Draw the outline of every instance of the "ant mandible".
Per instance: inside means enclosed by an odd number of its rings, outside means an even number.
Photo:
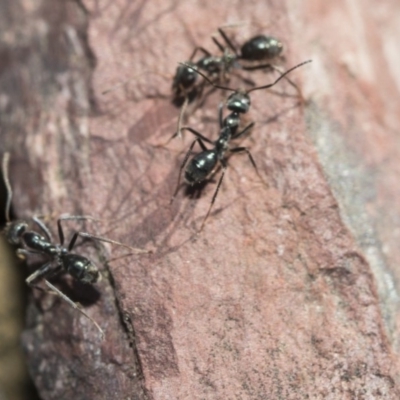
[[[72,252],[78,237],[82,237],[109,243],[125,247],[137,253],[147,253],[148,250],[136,249],[119,242],[105,238],[92,235],[85,232],[75,232],[72,237],[67,247],[64,246],[64,233],[62,227],[61,222],[67,220],[96,220],[92,217],[88,216],[61,216],[57,221],[58,234],[60,243],[58,244],[54,243],[51,233],[44,223],[38,217],[33,217],[31,221],[35,222],[45,235],[43,236],[37,232],[28,229],[29,223],[25,220],[10,221],[10,212],[12,196],[12,190],[8,175],[9,153],[5,153],[3,157],[2,169],[3,171],[3,177],[7,192],[7,198],[5,214],[6,218],[6,226],[4,232],[6,239],[10,244],[18,247],[17,252],[18,256],[24,257],[34,254],[42,255],[49,260],[45,263],[29,276],[26,280],[27,286],[41,288],[34,284],[41,279],[49,291],[57,295],[75,309],[77,310],[94,324],[100,333],[102,340],[104,337],[104,332],[95,320],[88,315],[80,306],[63,293],[47,279],[62,272],[65,272],[72,276],[75,280],[83,283],[92,284],[99,282],[102,277],[96,265],[88,258]]]

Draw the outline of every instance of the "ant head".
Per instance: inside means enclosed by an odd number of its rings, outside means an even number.
[[[8,169],[9,165],[10,153],[6,152],[3,156],[2,163],[2,174],[7,193],[7,197],[5,213],[6,221],[10,223],[10,212],[12,196],[12,192],[11,185],[9,179]]]
[[[250,98],[247,93],[238,91],[233,93],[227,98],[226,105],[229,110],[234,112],[241,113],[243,114],[248,112],[251,104],[251,102]]]
[[[63,266],[72,277],[77,280],[84,283],[95,283],[97,282],[102,278],[98,269],[88,258],[75,254],[67,254],[62,257]]]
[[[203,73],[191,63],[186,63],[178,63],[182,66],[188,68],[192,70],[197,74],[201,75],[208,83],[216,88],[222,89],[224,90],[235,91],[235,89],[219,85],[213,82]]]
[[[185,89],[189,88],[194,85],[197,78],[197,73],[195,68],[195,64],[188,62],[184,63],[186,64],[180,64],[177,68],[175,75],[173,79],[173,89],[178,88]]]

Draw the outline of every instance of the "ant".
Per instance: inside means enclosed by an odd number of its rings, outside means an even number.
[[[209,77],[214,78],[218,82],[226,82],[228,75],[234,67],[246,70],[251,70],[260,69],[268,67],[273,69],[277,69],[269,63],[264,65],[248,66],[240,65],[237,61],[242,60],[248,61],[269,60],[279,56],[283,49],[283,44],[277,39],[271,36],[259,35],[250,39],[243,44],[239,52],[221,27],[218,31],[227,45],[225,48],[214,36],[212,39],[221,52],[223,56],[214,56],[209,51],[202,47],[196,47],[188,61],[178,66],[173,81],[172,88],[174,95],[174,103],[180,106],[184,103],[186,98],[188,102],[192,102],[195,98],[201,94],[203,88],[196,87],[196,82],[198,77],[196,70],[201,70],[208,74]],[[197,61],[193,62],[195,55],[199,50],[205,55]]]
[[[191,186],[199,184],[205,181],[215,170],[218,163],[222,165],[222,172],[212,199],[207,213],[202,223],[200,230],[202,230],[214,204],[225,174],[228,165],[227,160],[226,153],[241,153],[246,152],[259,177],[261,178],[254,160],[249,150],[245,147],[235,147],[231,148],[229,145],[231,140],[237,139],[249,132],[254,127],[254,122],[250,123],[242,130],[237,132],[239,124],[233,121],[228,117],[223,120],[222,117],[223,103],[219,107],[219,118],[220,132],[217,141],[212,141],[191,127],[182,127],[181,130],[187,130],[196,136],[184,158],[180,168],[176,190],[170,202],[172,203],[177,194],[179,189],[182,172],[187,163],[184,176],[185,181]],[[202,151],[196,155],[188,162],[189,157],[196,142],[201,147]],[[209,149],[205,146],[204,142],[211,144],[213,148]]]
[[[23,258],[32,254],[42,255],[49,260],[45,263],[25,279],[28,286],[44,290],[34,283],[41,279],[50,292],[57,295],[71,306],[82,314],[94,324],[100,333],[102,339],[104,339],[104,332],[95,320],[90,317],[80,306],[63,293],[47,279],[60,273],[65,272],[72,276],[75,280],[88,284],[93,284],[101,281],[101,275],[96,265],[88,258],[72,252],[78,238],[79,237],[105,242],[125,247],[136,252],[149,252],[146,250],[136,249],[116,241],[101,237],[95,236],[85,232],[75,232],[69,242],[68,246],[64,247],[64,234],[61,222],[67,220],[96,220],[89,216],[62,216],[58,218],[57,223],[59,240],[59,244],[54,243],[51,233],[44,223],[38,217],[33,217],[31,221],[35,222],[45,235],[43,236],[37,232],[28,229],[29,223],[25,220],[10,221],[10,212],[12,196],[12,191],[8,176],[9,153],[5,153],[3,157],[3,177],[7,193],[7,198],[5,214],[6,218],[6,226],[4,232],[6,239],[10,244],[18,247],[16,254]]]
[[[220,82],[223,82],[227,80],[227,75],[234,65],[236,56],[226,51],[220,45],[214,38],[212,38],[219,48],[222,49],[223,56],[213,56],[209,51],[202,47],[196,47],[188,61],[179,65],[173,78],[172,90],[173,92],[173,103],[181,107],[186,101],[189,103],[193,101],[196,97],[200,97],[203,90],[203,86],[196,86],[198,75],[196,71],[197,69],[201,69],[212,78]],[[193,62],[194,57],[199,50],[205,55],[197,61]]]
[[[193,102],[196,98],[200,99],[204,89],[204,81],[199,85],[197,84],[198,78],[197,70],[201,69],[212,79],[217,82],[223,83],[228,81],[229,74],[235,63],[235,56],[222,48],[218,41],[214,37],[213,40],[222,51],[223,56],[214,56],[209,51],[202,47],[196,47],[193,52],[188,61],[183,64],[180,63],[173,78],[172,88],[173,96],[173,104],[181,108],[178,120],[177,132],[181,132],[181,124],[188,104]],[[203,53],[203,57],[195,62],[193,61],[198,50]],[[197,107],[202,106],[198,103]],[[211,93],[209,92],[206,96]],[[170,138],[167,143],[171,140]]]
[[[259,69],[269,68],[276,71],[290,83],[297,91],[302,99],[301,92],[295,83],[286,77],[287,73],[283,73],[279,68],[270,63],[250,66],[243,65],[238,62],[241,60],[250,61],[271,60],[280,55],[283,49],[283,44],[276,38],[272,36],[260,35],[254,37],[243,43],[239,53],[234,45],[222,28],[218,28],[218,31],[225,42],[227,46],[224,47],[214,36],[212,39],[223,55],[221,56],[214,56],[208,51],[202,47],[196,47],[191,56],[188,62],[180,63],[175,74],[172,87],[174,94],[174,98],[173,102],[182,107],[178,118],[177,131],[180,137],[182,121],[183,121],[186,108],[196,97],[200,97],[204,87],[204,81],[201,85],[196,84],[199,75],[203,76],[207,82],[215,88],[226,88],[221,85],[229,80],[229,75],[232,69],[254,70]],[[198,50],[204,52],[204,57],[196,62],[192,62]],[[245,78],[241,77],[242,81],[247,81]],[[170,138],[167,143],[172,139]]]
[[[251,89],[247,91],[240,91],[212,83],[203,73],[196,71],[214,86],[221,89],[234,91],[234,93],[228,97],[227,104],[227,108],[232,112],[223,120],[223,104],[221,103],[219,107],[219,121],[220,131],[219,136],[216,141],[212,141],[191,127],[182,127],[181,130],[187,130],[196,136],[184,158],[179,171],[177,187],[171,201],[173,201],[179,189],[182,171],[186,167],[184,176],[186,183],[192,186],[204,182],[215,170],[218,163],[222,165],[222,172],[212,199],[207,213],[202,223],[200,230],[202,230],[209,215],[217,196],[225,174],[228,165],[226,153],[241,153],[246,152],[259,178],[263,181],[255,162],[248,148],[244,147],[229,147],[230,141],[237,139],[249,132],[255,126],[253,121],[242,130],[238,132],[240,121],[240,114],[248,112],[251,103],[249,93],[256,90],[267,89],[275,85],[284,77],[295,69],[312,61],[308,60],[295,66],[288,70],[272,83]],[[188,162],[191,152],[197,142],[202,151],[196,155]],[[204,142],[211,144],[213,148],[209,149],[205,146]],[[175,136],[179,134],[178,131]]]
[[[280,55],[283,50],[283,44],[276,38],[272,36],[260,35],[254,36],[243,44],[239,52],[237,50],[233,43],[222,29],[218,27],[218,31],[228,46],[233,52],[234,60],[257,61],[273,59]],[[253,69],[259,69],[268,67],[272,67],[269,63],[264,65],[254,66],[241,66],[242,69],[252,70]],[[222,51],[226,51],[216,38],[213,38],[214,42]]]

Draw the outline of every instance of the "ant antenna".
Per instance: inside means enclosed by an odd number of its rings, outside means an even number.
[[[6,221],[10,223],[10,212],[12,196],[12,190],[8,175],[10,154],[11,153],[7,152],[3,154],[2,166],[2,170],[3,178],[7,193],[6,207],[5,212]]]
[[[311,60],[307,60],[291,68],[285,72],[278,78],[272,83],[270,84],[254,88],[251,89],[246,92],[249,93],[256,90],[265,89],[269,88],[273,86],[277,83],[283,78],[291,72],[296,69],[308,63],[310,63],[313,61]]]
[[[308,63],[312,62],[312,60],[308,60],[298,64],[286,71],[277,78],[273,83],[266,85],[254,88],[251,89],[246,92],[247,94],[253,91],[263,89],[269,88],[275,85],[276,84],[283,78],[291,72],[296,69]],[[206,76],[200,71],[194,67],[189,65],[185,63],[180,63],[180,64],[185,66],[194,70],[200,75],[209,83],[216,88],[235,92],[238,90],[233,88],[220,85],[217,84],[213,82]]]

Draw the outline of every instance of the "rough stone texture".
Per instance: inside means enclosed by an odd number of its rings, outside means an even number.
[[[15,208],[19,215],[59,213],[92,214],[109,222],[86,225],[86,229],[138,247],[154,248],[154,254],[121,258],[106,266],[103,259],[124,254],[120,249],[107,247],[99,254],[91,253],[101,266],[105,279],[93,290],[77,285],[71,293],[104,328],[107,339],[101,343],[93,326],[83,317],[50,296],[35,292],[24,341],[31,371],[43,399],[146,399],[371,399],[399,399],[399,305],[398,286],[400,199],[398,130],[400,114],[398,40],[400,34],[399,3],[393,0],[378,4],[372,0],[324,1],[171,2],[85,1],[81,4],[73,2],[23,2],[2,2],[0,6],[10,14],[2,41],[0,100],[2,147],[13,151],[11,178],[15,191]],[[178,112],[167,99],[171,82],[163,75],[173,74],[178,62],[186,59],[197,43],[211,48],[210,35],[222,24],[246,20],[250,23],[231,31],[239,43],[254,34],[269,31],[285,42],[287,67],[312,57],[313,63],[292,74],[307,99],[303,109],[293,96],[278,96],[263,92],[254,93],[250,118],[257,122],[254,131],[242,144],[249,146],[268,187],[261,185],[246,157],[234,156],[206,229],[196,236],[216,184],[207,184],[198,196],[188,196],[182,188],[171,208],[168,201],[174,190],[183,149],[189,144],[189,135],[165,148],[155,147],[174,132]],[[212,137],[217,134],[216,105],[225,94],[217,92],[190,119],[190,125]],[[127,79],[132,82],[105,95],[101,92]],[[270,82],[272,76],[261,73],[252,75],[257,82]],[[275,91],[291,94],[294,90],[283,82]]]

